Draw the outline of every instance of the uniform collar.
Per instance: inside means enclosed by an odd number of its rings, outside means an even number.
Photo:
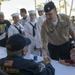
[[[24,19],[25,21],[27,17],[27,16],[22,18]]]
[[[17,55],[9,56],[8,54],[7,58],[11,59],[9,58],[22,58],[23,60],[23,56],[19,56]]]
[[[58,16],[58,22],[62,24],[64,23],[64,21],[61,16],[60,14],[56,15]],[[47,20],[45,21],[48,25],[53,26],[55,26]]]
[[[64,21],[60,15],[60,14],[57,15],[58,17],[59,22],[63,23]]]
[[[65,22],[64,21],[60,15],[59,13],[57,16],[59,21],[61,22]],[[48,22],[50,21],[45,20]]]
[[[29,16],[24,17],[26,18],[21,18],[25,21],[28,21],[30,19]]]

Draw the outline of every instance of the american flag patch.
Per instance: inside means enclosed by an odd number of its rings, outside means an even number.
[[[13,62],[13,60],[5,60],[4,66],[12,66]]]

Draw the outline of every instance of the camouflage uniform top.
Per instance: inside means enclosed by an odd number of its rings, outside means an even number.
[[[41,35],[42,39],[43,49],[46,50],[46,48],[47,42],[48,42],[54,45],[58,46],[63,44],[67,42],[68,41],[70,36],[69,32],[72,28],[73,31],[73,26],[68,16],[64,14],[59,14],[58,17],[58,22],[56,26],[55,26],[49,22],[50,21],[45,20],[42,26]]]

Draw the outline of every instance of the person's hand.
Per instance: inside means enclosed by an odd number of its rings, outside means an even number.
[[[75,64],[72,64],[73,67],[75,67]]]
[[[65,60],[59,60],[59,63],[64,64],[65,62]]]
[[[43,60],[44,64],[47,64],[51,62],[51,58],[48,56],[44,56],[44,62]]]
[[[70,66],[70,63],[66,63],[65,60],[59,60],[59,63],[67,66]]]

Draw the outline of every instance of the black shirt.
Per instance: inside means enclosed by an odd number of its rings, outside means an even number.
[[[0,22],[0,37],[4,32],[8,32],[8,29],[11,24],[8,20],[4,20],[3,22]],[[6,37],[1,40],[0,38],[0,46],[5,47],[7,39],[8,39],[8,35],[6,35]]]

